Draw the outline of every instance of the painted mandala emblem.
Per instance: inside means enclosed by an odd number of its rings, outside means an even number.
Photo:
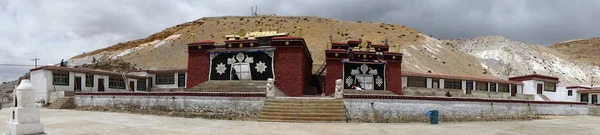
[[[222,75],[223,74],[224,74],[226,69],[227,69],[223,63],[221,63],[217,65],[216,69],[218,74]]]
[[[256,72],[262,73],[266,71],[264,70],[268,67],[261,61],[260,60],[258,64],[257,62],[255,69],[258,71]]]

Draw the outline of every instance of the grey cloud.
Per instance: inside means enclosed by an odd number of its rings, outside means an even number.
[[[569,1],[559,0],[529,0],[525,1],[487,0],[302,0],[245,0],[167,0],[128,0],[124,1],[114,0],[90,1],[39,1],[5,0],[0,2],[0,52],[0,63],[31,64],[30,58],[41,57],[40,64],[54,63],[81,53],[94,50],[121,42],[142,38],[171,26],[209,16],[250,15],[250,6],[258,5],[259,14],[269,14],[303,16],[318,16],[343,20],[391,23],[405,25],[440,39],[459,38],[470,38],[479,36],[498,35],[529,43],[548,45],[565,40],[595,37],[600,36],[599,26],[600,16],[600,1],[574,0]],[[23,74],[29,67],[0,67],[0,81],[7,81]]]

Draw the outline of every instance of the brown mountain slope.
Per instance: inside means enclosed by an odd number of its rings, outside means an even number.
[[[187,59],[186,44],[191,42],[191,33],[196,34],[196,40],[207,39],[215,41],[219,44],[223,44],[223,35],[232,34],[243,28],[247,31],[252,30],[256,31],[260,30],[276,29],[282,32],[287,32],[291,35],[298,36],[295,26],[299,26],[303,29],[302,36],[306,41],[314,61],[315,68],[319,67],[324,62],[324,53],[330,33],[335,41],[345,41],[351,39],[357,39],[361,36],[376,43],[382,43],[387,36],[390,45],[400,44],[401,50],[405,55],[403,67],[404,71],[427,73],[427,72],[466,76],[493,77],[484,73],[484,69],[474,57],[456,50],[434,38],[428,36],[406,26],[390,24],[354,21],[340,21],[332,19],[317,17],[292,17],[273,16],[239,17],[227,16],[229,17],[209,17],[171,27],[161,32],[154,34],[147,38],[126,42],[85,54],[74,57],[68,61],[72,65],[90,63],[92,59],[105,60],[120,58],[135,65],[139,68],[161,69],[170,68],[187,68]],[[392,45],[391,50],[397,50]]]
[[[556,43],[556,44],[549,46],[549,48],[553,49],[562,53],[570,55],[571,58],[574,59],[600,66],[600,38],[589,38],[591,39],[579,40],[573,40]]]

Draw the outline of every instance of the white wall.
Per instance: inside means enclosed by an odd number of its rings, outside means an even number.
[[[38,70],[30,72],[30,80],[35,90],[35,94],[36,94],[35,100],[38,101],[42,99],[46,99],[47,95],[47,90],[48,92],[47,85],[47,78],[44,70]]]
[[[402,88],[408,87],[407,86],[407,82],[408,80],[406,79],[408,78],[403,76],[402,79]],[[187,78],[187,75],[186,76]]]

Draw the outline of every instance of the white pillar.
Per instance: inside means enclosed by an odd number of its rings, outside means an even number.
[[[497,83],[495,83],[495,92],[498,92],[499,88],[499,84]]]
[[[438,83],[440,89],[445,89],[445,80],[443,79],[439,79],[439,83],[438,81],[439,85]]]
[[[408,81],[407,77],[403,77],[401,78],[402,80],[402,88],[408,87],[407,86],[407,79]]]
[[[512,96],[512,84],[508,84],[509,96]]]
[[[588,95],[588,104],[591,104],[592,98],[592,94],[590,92]]]
[[[432,88],[432,78],[427,78],[426,80],[427,88]]]
[[[489,89],[491,89],[490,85],[491,87],[491,83],[489,82],[487,82],[487,90],[488,92],[492,90]]]
[[[467,87],[466,89],[467,84],[465,80],[462,80],[461,83],[461,87],[463,91],[463,94],[466,94]]]

